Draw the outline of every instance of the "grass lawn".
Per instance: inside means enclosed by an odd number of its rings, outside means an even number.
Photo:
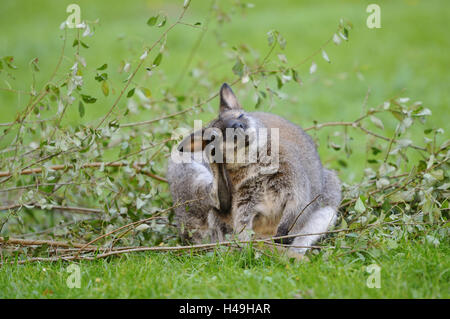
[[[231,23],[225,24],[221,32],[230,45],[244,42],[262,54],[268,51],[266,31],[277,28],[287,41],[285,55],[289,61],[300,61],[319,48],[321,44],[333,34],[341,17],[354,23],[349,42],[326,48],[332,64],[326,62],[319,56],[314,59],[319,70],[311,76],[308,71],[310,64],[301,67],[304,86],[288,85],[284,91],[295,96],[296,100],[280,100],[270,111],[281,115],[302,126],[310,126],[314,121],[352,121],[360,116],[365,95],[370,88],[368,106],[374,106],[395,95],[406,96],[422,101],[433,113],[428,123],[407,137],[420,144],[423,140],[423,128],[442,127],[446,132],[437,138],[448,139],[448,114],[450,102],[450,38],[448,34],[449,11],[447,0],[421,1],[417,0],[379,1],[382,11],[382,29],[372,31],[366,27],[366,7],[371,1],[255,1],[255,8],[248,10],[245,16],[236,15]],[[401,242],[393,249],[384,248],[380,256],[355,254],[343,255],[346,250],[339,250],[325,258],[323,252],[309,255],[310,262],[296,263],[278,257],[256,256],[248,252],[212,253],[178,256],[168,253],[142,253],[105,260],[78,263],[81,271],[81,288],[69,289],[66,284],[68,263],[40,263],[0,266],[0,298],[450,298],[450,242],[442,241],[438,247],[426,244],[420,239]],[[66,6],[75,1],[10,1],[0,4],[0,56],[13,55],[19,68],[15,74],[17,79],[29,79],[22,82],[4,76],[0,76],[0,88],[6,88],[10,84],[16,89],[29,91],[31,80],[28,62],[38,56],[41,70],[36,79],[38,86],[49,78],[61,50],[60,23],[67,17]],[[145,23],[150,16],[162,9],[174,20],[183,1],[143,1],[117,3],[85,0],[76,2],[81,6],[83,20],[100,18],[101,24],[93,38],[87,38],[90,48],[81,51],[88,64],[98,66],[108,62],[109,70],[116,70],[124,59],[136,61],[144,44],[152,43],[158,36],[155,30],[147,27]],[[168,50],[161,65],[169,82],[175,82],[179,75],[180,63],[184,63],[199,34],[177,26],[167,39]],[[348,183],[358,182],[365,165],[364,140],[355,137],[354,153],[346,160],[349,164],[346,168],[338,165],[336,153],[328,147],[322,134],[319,152],[326,166],[338,169],[341,179]],[[81,120],[76,108],[68,110],[64,121],[70,124],[92,123],[106,113],[118,94],[103,97],[94,74],[86,74],[86,92],[100,99],[93,108],[86,107],[86,116]],[[235,78],[231,70],[234,62],[225,60],[222,49],[211,31],[206,35],[193,60],[193,65],[206,61],[212,65],[223,63],[215,69],[225,81],[230,82]],[[17,112],[26,107],[26,98],[0,89],[0,123],[14,121]],[[381,268],[381,289],[368,288],[366,266],[377,263]],[[194,1],[187,15],[189,21],[204,21],[209,7],[202,1]],[[144,110],[138,115],[130,115],[125,121],[147,120],[162,115],[160,111]],[[248,110],[255,104],[251,97],[239,96]],[[187,94],[189,77],[178,88],[180,94]],[[387,122],[383,134],[390,137],[395,127]],[[124,76],[111,72],[111,79],[121,84]],[[207,111],[200,115],[202,119],[210,120],[217,115]],[[73,63],[71,56],[63,61],[65,73]],[[0,150],[8,144],[11,135],[0,142]],[[217,110],[217,100],[213,100],[210,110]],[[149,79],[148,87],[159,87]],[[156,100],[161,93],[156,89],[153,93]],[[270,110],[266,102],[261,110]],[[118,108],[127,107],[124,101]],[[165,168],[160,168],[158,173],[163,174]]]
[[[169,253],[149,253],[125,256],[107,261],[80,262],[81,288],[68,288],[66,281],[69,275],[67,271],[68,263],[39,263],[23,265],[10,265],[2,267],[0,271],[0,298],[450,298],[450,274],[449,243],[442,243],[440,247],[406,242],[395,249],[388,250],[375,261],[365,260],[355,256],[330,256],[326,261],[321,254],[316,255],[310,254],[310,261],[300,263],[287,260],[281,257],[270,258],[264,255],[256,256],[246,251],[240,252],[214,252],[191,256],[187,255],[179,256]],[[365,268],[375,262],[381,268],[380,277],[380,288],[367,288],[366,281],[370,275]]]

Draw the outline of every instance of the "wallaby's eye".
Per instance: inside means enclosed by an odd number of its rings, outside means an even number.
[[[237,118],[237,119],[241,119],[244,115],[245,114],[240,114]]]

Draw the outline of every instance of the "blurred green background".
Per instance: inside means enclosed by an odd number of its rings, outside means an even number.
[[[415,131],[414,142],[421,143],[423,129],[429,127],[448,127],[446,114],[450,100],[450,70],[448,24],[450,13],[448,1],[425,1],[415,0],[377,1],[381,8],[381,29],[368,29],[366,6],[374,1],[252,1],[255,6],[234,14],[231,21],[220,26],[220,36],[227,46],[219,45],[216,35],[217,24],[211,24],[194,57],[191,67],[207,62],[223,81],[232,82],[236,77],[231,71],[234,61],[225,59],[224,52],[243,42],[262,56],[268,51],[267,31],[277,29],[288,42],[284,53],[290,63],[298,63],[313,53],[335,32],[341,17],[354,24],[348,41],[337,46],[332,43],[325,49],[332,63],[325,62],[320,55],[313,58],[319,67],[315,74],[309,75],[310,61],[299,68],[304,83],[301,87],[293,83],[282,89],[294,99],[278,100],[270,111],[284,116],[304,127],[310,126],[313,121],[352,121],[360,115],[366,92],[370,89],[368,106],[374,106],[393,96],[405,96],[422,101],[433,113],[427,124]],[[93,37],[82,38],[91,48],[81,48],[81,54],[92,69],[108,62],[109,70],[117,70],[123,60],[135,62],[142,53],[142,48],[156,40],[163,30],[146,26],[148,18],[163,10],[168,16],[168,25],[175,20],[180,11],[183,1],[143,1],[123,2],[101,1],[4,1],[0,4],[0,56],[15,56],[14,64],[19,67],[14,73],[15,79],[0,73],[0,87],[29,91],[32,80],[29,63],[33,58],[38,57],[41,70],[37,75],[38,88],[49,78],[61,51],[63,31],[58,28],[67,17],[66,8],[69,3],[77,3],[81,8],[81,19],[91,21],[101,19]],[[161,65],[166,83],[175,83],[201,31],[179,24],[167,37],[167,50]],[[117,92],[104,98],[93,73],[85,75],[85,92],[100,99],[93,108],[87,106],[85,117],[81,120],[76,109],[69,110],[64,120],[74,124],[81,121],[88,123],[101,117],[113,103],[124,77],[116,72],[109,74]],[[27,100],[26,96],[0,90],[0,123],[14,120],[17,112],[25,107]],[[193,0],[184,20],[191,23],[206,21],[211,2]],[[160,109],[129,116],[124,122],[151,119],[164,113]],[[71,44],[74,38],[72,33],[68,41],[67,54],[60,72],[66,72],[73,63]],[[254,104],[253,97],[239,94],[244,84],[238,84],[236,91],[246,109],[251,109]],[[145,85],[152,89],[155,100],[160,94],[157,89],[160,79],[150,77]],[[217,98],[201,117],[208,120],[216,116]],[[191,78],[186,75],[176,90],[182,93],[189,89]],[[319,148],[325,162],[332,162],[334,158],[324,144]],[[363,160],[344,175],[350,180],[359,174],[353,169],[362,167]],[[387,125],[383,135],[390,136],[394,126]],[[356,145],[355,160],[364,158]],[[231,7],[230,2],[218,1],[220,6]],[[118,108],[126,108],[123,98]],[[268,110],[268,103],[264,103],[261,109]],[[199,99],[205,99],[215,92],[213,91]]]

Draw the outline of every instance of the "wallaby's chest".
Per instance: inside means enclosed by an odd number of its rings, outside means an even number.
[[[274,235],[276,231],[289,194],[289,188],[282,174],[278,173],[272,174],[260,174],[257,169],[251,167],[239,172],[230,172],[230,178],[233,186],[232,205],[232,214],[236,214],[241,216],[245,219],[249,219],[253,220],[253,229],[257,235]]]

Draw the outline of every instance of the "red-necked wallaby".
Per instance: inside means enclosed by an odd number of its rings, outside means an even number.
[[[215,155],[220,154],[223,158],[223,163],[210,163],[218,173],[209,175],[223,186],[209,189],[218,193],[213,197],[220,198],[222,192],[226,193],[223,208],[215,216],[243,240],[248,240],[253,233],[256,238],[297,234],[315,234],[287,238],[282,242],[290,244],[290,251],[302,254],[328,230],[335,222],[338,208],[341,198],[341,187],[339,179],[333,171],[323,168],[314,143],[310,137],[298,126],[274,114],[259,112],[245,112],[228,84],[223,84],[220,91],[220,105],[219,116],[203,129],[202,134],[208,129],[213,129],[216,137],[221,134],[224,143],[215,144]],[[203,150],[215,140],[211,138],[198,139],[191,135],[180,144],[179,148],[190,153],[194,149]],[[190,180],[185,180],[185,187],[195,188],[196,184]],[[250,157],[255,142],[257,151]],[[235,143],[238,136],[245,136],[240,139],[241,143]],[[244,162],[237,154],[244,154]],[[169,177],[170,184],[175,182]],[[262,134],[253,133],[262,131]],[[230,199],[232,204],[227,204]]]

